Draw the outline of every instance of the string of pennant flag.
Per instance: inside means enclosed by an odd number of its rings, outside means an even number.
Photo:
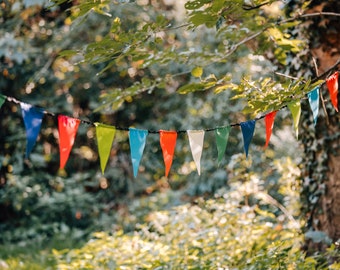
[[[23,119],[26,131],[26,151],[25,156],[28,158],[37,140],[41,127],[44,115],[49,115],[58,118],[59,145],[60,157],[60,168],[63,169],[66,164],[73,146],[79,125],[83,123],[95,126],[101,171],[104,173],[109,157],[116,130],[121,130],[128,131],[129,138],[131,159],[134,177],[137,177],[139,167],[144,150],[148,134],[159,134],[160,146],[162,151],[165,168],[165,176],[167,177],[170,171],[174,155],[177,137],[178,133],[187,133],[192,156],[195,164],[199,176],[201,172],[200,162],[203,149],[203,145],[205,132],[215,131],[216,143],[218,154],[218,163],[222,160],[226,149],[230,131],[232,127],[240,126],[244,144],[244,150],[247,157],[248,155],[248,150],[254,134],[256,121],[264,118],[266,130],[266,138],[265,147],[267,147],[271,136],[275,118],[277,111],[273,111],[254,119],[238,123],[206,129],[196,130],[153,130],[117,127],[97,122],[92,122],[71,117],[65,115],[52,113],[42,108],[34,106],[30,104],[22,102],[14,98],[0,94],[0,109],[6,101],[20,105]],[[331,101],[334,108],[338,113],[338,86],[339,72],[337,71],[330,76],[325,81],[329,92]],[[323,84],[323,82],[306,94],[313,114],[314,125],[316,124],[319,112],[320,88]],[[298,128],[301,112],[301,105],[300,100],[295,100],[287,105],[293,117],[293,125],[297,137],[298,135]]]

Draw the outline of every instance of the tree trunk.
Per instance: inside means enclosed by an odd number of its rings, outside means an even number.
[[[305,104],[303,120],[302,124],[301,141],[304,149],[303,172],[302,178],[303,186],[302,200],[305,200],[303,212],[307,215],[307,222],[306,247],[310,254],[317,250],[323,250],[330,244],[340,240],[340,115],[331,104],[327,87],[325,84],[320,91],[325,100],[325,111],[321,106],[318,120],[315,128],[311,116],[311,112],[308,104]],[[333,16],[320,16],[312,19],[305,24],[309,41],[308,65],[314,69],[310,70],[316,76],[327,71],[339,61],[340,57],[340,28],[339,17]],[[322,12],[329,12],[340,13],[340,0],[334,0],[328,1],[312,0],[310,7],[309,13]],[[339,65],[327,75],[329,75],[340,69]],[[313,65],[312,57],[315,59],[316,65]]]

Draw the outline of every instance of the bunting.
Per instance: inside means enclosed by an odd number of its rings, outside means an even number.
[[[146,138],[148,134],[148,130],[143,130],[131,128],[129,130],[130,150],[134,177],[137,177],[139,165],[142,157],[146,142]]]
[[[172,164],[174,156],[178,133],[187,133],[192,156],[199,176],[201,173],[201,160],[203,149],[205,131],[214,131],[218,156],[218,162],[220,163],[225,153],[227,146],[231,127],[240,126],[242,134],[244,146],[244,150],[247,158],[250,144],[254,135],[256,122],[261,119],[265,120],[266,138],[265,148],[268,146],[272,132],[277,111],[273,111],[249,121],[218,127],[201,130],[184,130],[172,131],[160,130],[156,131],[131,128],[121,128],[99,123],[94,123],[87,121],[62,115],[58,115],[59,146],[60,154],[60,168],[63,169],[66,164],[73,146],[80,122],[96,127],[96,134],[101,170],[103,174],[110,156],[111,147],[117,130],[123,130],[128,131],[133,172],[134,177],[137,177],[139,167],[143,154],[146,143],[146,139],[149,133],[159,133],[160,146],[162,151],[165,168],[165,176],[168,177]],[[0,109],[6,101],[20,104],[23,119],[26,131],[27,142],[25,155],[28,158],[38,138],[44,115],[55,116],[55,114],[7,96],[0,94]],[[339,72],[337,71],[325,80],[331,99],[332,104],[338,112],[338,80]],[[307,93],[307,96],[313,116],[314,125],[316,124],[319,111],[320,88],[323,83]],[[298,138],[298,128],[301,112],[301,105],[300,100],[295,100],[287,105],[293,117],[293,127]]]
[[[75,138],[80,122],[80,120],[63,115],[58,115],[59,138],[60,160],[60,169],[64,169],[75,140]]]
[[[215,129],[215,133],[217,149],[218,153],[218,163],[220,163],[222,159],[225,152],[228,140],[231,127],[229,126],[225,127],[219,127]]]
[[[269,113],[265,116],[266,138],[265,148],[266,147],[268,146],[274,124],[274,120],[277,113],[277,111],[274,111]]]
[[[39,134],[44,114],[43,110],[37,108],[32,106],[32,105],[24,103],[20,103],[22,114],[23,119],[26,130],[26,137],[27,141],[26,150],[26,158],[28,158],[31,152]]]
[[[201,172],[200,162],[203,149],[204,134],[205,134],[204,130],[187,130],[187,134],[189,139],[189,142],[193,158],[194,162],[195,162],[198,174],[199,176]]]
[[[167,178],[172,164],[175,149],[177,137],[177,132],[175,131],[167,131],[161,130],[159,131],[160,135],[160,145],[162,150],[164,163],[165,165],[165,175]]]
[[[338,112],[338,80],[339,72],[337,71],[331,75],[326,81],[327,86],[329,91],[332,104],[336,111]]]
[[[300,100],[296,100],[287,105],[292,114],[293,118],[293,124],[296,135],[296,138],[298,138],[298,128],[301,112],[301,105]]]
[[[109,157],[113,141],[116,132],[116,128],[112,126],[106,125],[99,123],[94,123],[96,128],[96,133],[98,148],[100,163],[101,168],[103,175],[105,170]]]
[[[246,158],[248,156],[248,152],[249,146],[254,134],[256,120],[250,120],[246,122],[241,122],[240,124],[242,132],[244,144],[244,150],[246,154]]]
[[[312,91],[307,94],[310,106],[313,114],[314,126],[316,125],[319,111],[319,86],[318,86],[312,90]]]

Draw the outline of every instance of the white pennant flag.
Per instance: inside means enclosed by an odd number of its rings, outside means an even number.
[[[187,130],[188,138],[189,138],[189,142],[193,158],[197,168],[198,174],[199,176],[200,174],[200,161],[202,153],[203,147],[204,135],[204,131],[202,130]]]

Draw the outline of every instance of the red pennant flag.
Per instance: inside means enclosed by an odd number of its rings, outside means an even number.
[[[277,111],[275,111],[268,113],[265,117],[266,135],[266,142],[265,147],[267,147],[269,143],[270,138],[272,133],[272,130],[274,125],[274,121]]]
[[[167,177],[169,173],[172,164],[174,153],[177,137],[177,132],[175,131],[168,131],[160,130],[160,143],[163,154],[163,156],[165,167],[165,176]]]
[[[62,170],[65,166],[69,156],[71,150],[73,145],[80,121],[79,119],[71,118],[67,116],[61,115],[58,116],[59,135],[59,139],[60,159],[60,167]]]
[[[338,112],[338,80],[339,72],[337,71],[331,75],[326,81],[327,86],[330,94],[331,101],[336,111]]]

